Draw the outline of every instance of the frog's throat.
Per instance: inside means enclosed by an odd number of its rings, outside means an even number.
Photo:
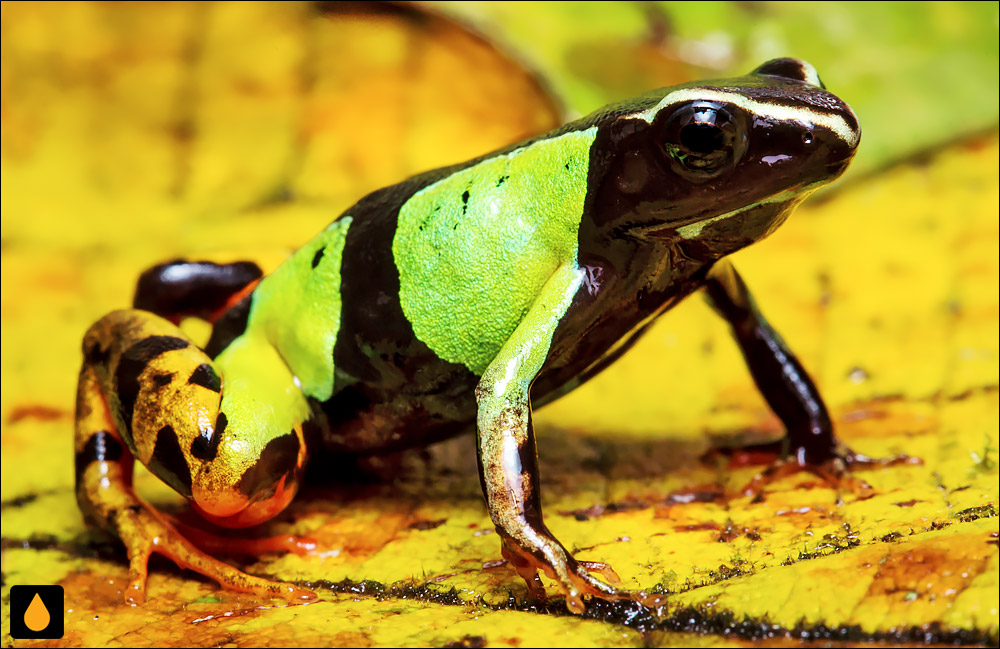
[[[742,108],[752,115],[764,115],[780,121],[788,121],[819,125],[833,132],[851,148],[856,147],[860,138],[860,130],[851,127],[847,120],[837,112],[824,112],[814,108],[798,107],[756,100],[740,93],[704,87],[685,88],[668,93],[656,106],[632,115],[633,118],[641,119],[651,124],[662,109],[671,105],[687,101],[717,101],[730,103]],[[845,103],[840,110],[852,111]]]

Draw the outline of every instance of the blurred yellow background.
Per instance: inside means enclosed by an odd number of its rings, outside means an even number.
[[[67,588],[67,645],[209,644],[630,645],[779,641],[793,628],[812,640],[911,642],[934,640],[997,644],[998,586],[998,76],[997,3],[415,3],[81,3],[2,3],[2,381],[4,645],[28,646],[9,637],[9,587],[20,583],[61,583]],[[84,527],[73,496],[72,413],[81,334],[103,313],[129,304],[138,273],[155,263],[176,257],[255,260],[270,270],[364,193],[422,170],[469,158],[652,87],[746,72],[773,56],[797,56],[813,62],[828,87],[855,107],[863,127],[861,151],[847,177],[807,203],[770,239],[733,257],[765,312],[810,370],[832,410],[842,440],[878,457],[905,451],[924,464],[862,473],[877,489],[875,498],[835,506],[836,494],[802,475],[783,480],[758,504],[732,494],[762,467],[732,465],[709,448],[774,438],[781,429],[755,390],[725,326],[696,298],[671,311],[617,366],[536,415],[547,524],[582,559],[610,562],[629,587],[666,592],[669,607],[655,613],[594,606],[585,620],[525,604],[523,583],[504,565],[480,494],[471,439],[457,440],[401,458],[389,479],[364,485],[336,484],[307,491],[271,529],[315,536],[323,551],[310,557],[268,557],[245,568],[286,580],[321,581],[319,604],[264,609],[164,563],[153,562],[149,604],[132,610],[121,605],[125,554]],[[178,507],[176,494],[142,473],[140,491],[166,508]]]

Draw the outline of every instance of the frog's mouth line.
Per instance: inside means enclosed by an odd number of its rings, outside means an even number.
[[[743,214],[765,205],[784,202],[788,202],[791,207],[800,202],[816,189],[828,183],[830,180],[824,179],[799,188],[793,188],[778,193],[761,200],[725,213],[714,216],[689,219],[667,224],[661,223],[639,226],[631,230],[634,235],[641,237],[664,238],[670,234],[675,233],[684,239],[693,239],[699,236],[706,226]]]

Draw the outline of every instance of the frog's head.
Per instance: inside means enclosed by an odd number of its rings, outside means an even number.
[[[812,191],[841,175],[853,157],[861,135],[857,119],[848,105],[826,90],[810,64],[790,58],[768,61],[745,77],[683,86],[651,92],[632,103],[617,106],[598,119],[601,127],[596,146],[606,155],[592,211],[598,226],[610,226],[619,234],[681,241],[692,255],[714,259],[761,239],[783,222],[793,207]]]

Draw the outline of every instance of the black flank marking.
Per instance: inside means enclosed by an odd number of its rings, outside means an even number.
[[[226,428],[228,422],[225,414],[220,412],[217,418],[214,429],[210,428],[203,430],[201,434],[192,441],[190,450],[192,455],[198,459],[204,461],[210,461],[214,460],[217,454],[218,448],[222,435]]]
[[[156,475],[182,495],[191,498],[192,477],[175,432],[169,424],[158,431],[153,453],[147,467]]]
[[[470,192],[467,190],[462,193],[462,202],[463,204],[462,213],[464,216],[467,210],[468,203],[470,196]]]
[[[75,457],[76,479],[78,484],[83,474],[89,464],[96,461],[115,462],[121,459],[124,450],[120,442],[110,432],[101,430],[96,432],[90,436],[84,447]]]
[[[504,182],[510,177],[507,175],[502,175],[498,180],[496,184],[496,188],[497,186],[498,188],[504,184]]]
[[[296,469],[299,447],[299,439],[294,433],[288,433],[272,440],[265,446],[257,462],[247,469],[241,478],[239,484],[239,488],[242,493],[250,497],[258,496],[273,488],[281,477]]]
[[[139,391],[139,377],[151,360],[168,351],[183,349],[189,346],[188,341],[177,337],[169,336],[151,336],[137,342],[122,354],[115,372],[115,381],[121,409],[120,415],[126,429],[121,433],[131,436],[131,427],[135,402]]]
[[[93,342],[85,352],[85,359],[88,364],[92,366],[100,365],[104,365],[108,362],[110,355],[109,349],[103,347],[97,342]]]
[[[188,384],[198,385],[217,393],[221,391],[221,381],[211,364],[203,363],[196,368],[189,378]]]
[[[320,248],[315,254],[313,258],[310,266],[314,269],[318,266],[321,260],[324,255],[324,248]]]
[[[173,378],[173,373],[168,373],[166,374],[158,374],[153,376],[152,378],[157,387],[162,387],[170,383]]]

